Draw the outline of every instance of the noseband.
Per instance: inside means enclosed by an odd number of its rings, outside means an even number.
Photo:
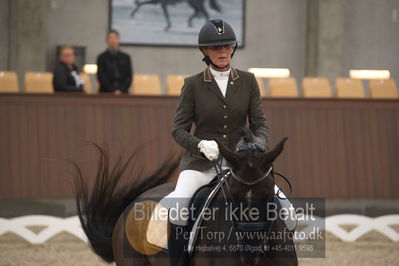
[[[267,177],[270,173],[272,169],[272,167],[270,167],[266,174],[255,180],[250,182],[245,180],[237,175],[232,169],[230,171],[232,176],[239,182],[246,185],[254,185],[258,183]]]
[[[261,145],[251,142],[247,142],[236,149],[236,152],[245,151],[256,151],[267,152],[267,149]],[[272,170],[272,167],[270,167],[268,171],[264,175],[259,178],[255,180],[250,182],[240,177],[231,169],[230,170],[231,173],[234,178],[239,182],[246,185],[254,185],[258,183],[264,179],[269,175]]]

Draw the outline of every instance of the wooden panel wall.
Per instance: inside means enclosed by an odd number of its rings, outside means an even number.
[[[91,177],[96,167],[97,157],[95,150],[89,143],[94,142],[106,147],[114,158],[118,155],[125,157],[136,149],[140,150],[137,160],[150,171],[181,150],[173,140],[170,134],[177,98],[165,96],[156,97],[136,96],[117,96],[61,94],[51,95],[27,95],[5,94],[0,96],[0,198],[60,198],[72,196],[71,184],[73,169],[68,160],[76,161]],[[276,170],[288,176],[294,185],[294,196],[341,198],[399,198],[399,100],[355,100],[265,99],[263,103],[271,131],[271,146],[285,136],[289,137],[285,150],[275,165]],[[283,182],[278,182],[286,188]]]

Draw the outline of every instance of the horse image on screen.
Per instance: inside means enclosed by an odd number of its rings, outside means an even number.
[[[110,28],[118,30],[121,36],[122,44],[129,45],[187,46],[196,46],[198,33],[201,27],[206,21],[214,19],[222,19],[228,21],[231,26],[235,29],[239,43],[239,47],[244,47],[244,22],[245,0],[110,0],[111,7],[110,12]]]

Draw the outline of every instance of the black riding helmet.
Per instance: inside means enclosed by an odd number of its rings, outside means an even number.
[[[234,50],[231,56],[233,57],[237,47],[237,42],[234,30],[228,23],[220,19],[212,20],[205,23],[201,29],[198,36],[198,45],[202,53],[201,47],[208,46],[215,46],[224,45],[235,44]],[[220,68],[212,62],[209,57],[204,54],[203,60],[207,65],[211,64],[214,67],[220,69]],[[222,67],[224,68],[228,66]]]

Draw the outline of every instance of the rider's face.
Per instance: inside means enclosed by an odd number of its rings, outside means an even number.
[[[219,67],[224,67],[226,68],[220,69],[221,71],[228,70],[228,67],[226,67],[225,66],[229,65],[231,61],[231,57],[233,50],[233,45],[221,45],[219,46],[208,46],[203,49],[203,52],[210,58],[213,63]]]

